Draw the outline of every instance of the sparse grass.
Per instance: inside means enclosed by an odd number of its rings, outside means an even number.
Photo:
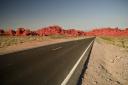
[[[40,42],[52,39],[75,39],[73,38],[77,39],[76,38],[78,39],[82,37],[70,37],[63,35],[51,35],[49,36],[0,36],[0,48],[9,46],[17,44],[26,43],[24,42],[38,41]]]
[[[50,37],[48,37],[42,36],[44,37],[38,36],[0,36],[0,47],[4,47],[13,45],[22,43],[26,42],[37,41],[42,41],[50,39]]]
[[[107,43],[115,45],[120,47],[127,48],[128,48],[128,36],[124,37],[99,37],[102,39]]]

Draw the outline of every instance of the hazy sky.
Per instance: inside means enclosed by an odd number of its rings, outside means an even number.
[[[97,27],[119,27],[123,28],[128,27],[128,0],[0,0],[0,27],[3,28],[11,27],[15,28],[19,27],[38,28],[50,25],[59,25],[65,28],[76,28],[84,30],[86,30]]]

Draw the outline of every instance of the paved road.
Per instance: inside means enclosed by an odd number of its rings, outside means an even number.
[[[92,40],[94,40],[94,38],[87,38],[89,39],[85,39],[74,41],[66,42],[52,45],[44,46],[27,50],[22,51],[8,54],[4,55],[0,55],[0,85],[60,85],[79,58],[81,55],[85,50]]]

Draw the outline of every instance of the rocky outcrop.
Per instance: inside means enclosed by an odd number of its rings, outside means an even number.
[[[105,28],[93,29],[92,31],[86,32],[74,29],[70,29],[66,30],[59,26],[55,25],[56,26],[50,26],[38,29],[39,30],[31,31],[30,29],[22,28],[17,28],[16,31],[12,29],[7,29],[9,30],[5,31],[2,29],[0,29],[0,35],[4,35],[17,36],[24,36],[35,35],[42,36],[57,35],[63,35],[72,37],[83,36],[128,36],[128,28],[125,28],[124,30],[117,28],[119,27],[113,28],[109,28],[111,27]]]
[[[128,28],[124,29],[125,30],[122,30],[118,28],[101,28],[99,29],[93,29],[92,31],[88,32],[86,32],[86,35],[91,36],[128,36]]]

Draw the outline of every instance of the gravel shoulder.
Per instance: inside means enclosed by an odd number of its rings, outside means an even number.
[[[84,76],[82,80],[82,85],[128,85],[128,53],[127,49],[120,47],[119,47],[109,44],[103,42],[102,39],[97,38],[95,42],[94,43],[92,50],[92,54],[91,52],[89,63],[85,73],[84,72]]]

